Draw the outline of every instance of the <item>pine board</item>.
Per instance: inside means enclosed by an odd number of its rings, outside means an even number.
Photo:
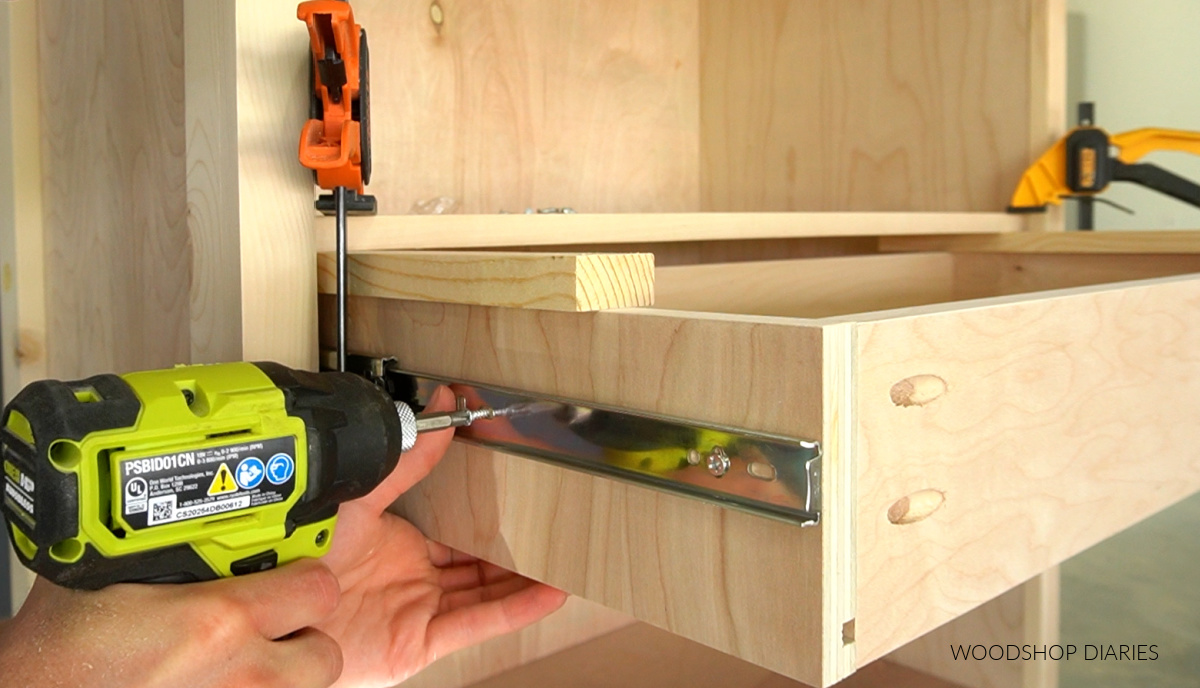
[[[652,305],[654,298],[654,255],[647,253],[607,253],[603,254],[506,252],[397,251],[356,253],[348,256],[347,291],[353,295],[474,305],[580,312]],[[336,254],[323,253],[318,255],[318,289],[320,293],[337,294]]]

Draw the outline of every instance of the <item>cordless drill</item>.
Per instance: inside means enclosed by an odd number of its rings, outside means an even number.
[[[304,557],[319,557],[330,549],[339,504],[368,494],[394,469],[401,454],[414,446],[419,431],[466,425],[488,412],[464,410],[416,417],[412,407],[394,400],[368,380],[350,373],[309,373],[270,363],[226,363],[118,375],[107,374],[72,382],[45,380],[29,384],[4,410],[0,435],[4,474],[3,511],[12,543],[23,564],[59,585],[94,590],[118,582],[190,582],[261,571]]]

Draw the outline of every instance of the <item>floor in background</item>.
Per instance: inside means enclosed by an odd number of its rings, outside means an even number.
[[[1061,566],[1062,642],[1077,645],[1080,654],[1061,664],[1060,688],[1195,688],[1200,686],[1200,495],[1196,495],[1071,559]],[[1159,657],[1157,661],[1079,661],[1084,644],[1154,644]]]

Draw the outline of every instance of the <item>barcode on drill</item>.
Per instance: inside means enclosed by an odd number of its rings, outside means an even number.
[[[170,521],[173,516],[174,506],[171,502],[162,501],[153,504],[153,512],[151,520],[155,522]]]

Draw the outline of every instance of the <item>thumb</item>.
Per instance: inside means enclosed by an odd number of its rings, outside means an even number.
[[[375,511],[381,513],[402,494],[430,473],[445,453],[454,435],[454,428],[446,429],[420,435],[413,449],[401,456],[394,471],[374,490],[361,499]],[[451,390],[445,386],[439,386],[432,395],[425,411],[430,412],[452,411],[455,406],[455,396]]]

